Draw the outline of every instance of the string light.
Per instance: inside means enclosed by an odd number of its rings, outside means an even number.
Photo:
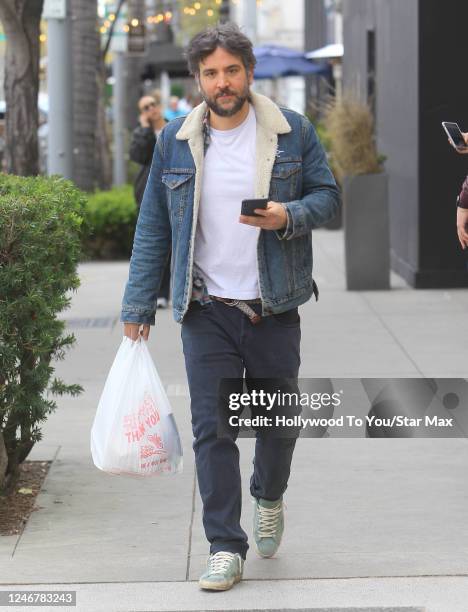
[[[183,9],[183,13],[186,15],[195,16],[198,10],[202,9],[202,3],[197,1],[191,6],[185,6]],[[206,15],[209,17],[213,17],[215,11],[211,8],[206,9]],[[169,10],[165,15],[166,21],[172,17],[172,14]],[[222,2],[222,0],[215,0],[216,5],[220,5]],[[237,2],[236,0],[233,0]],[[167,16],[170,15],[170,17]]]
[[[131,20],[131,24],[133,27],[137,27],[139,24],[139,20],[135,18]]]
[[[46,42],[47,38],[48,37],[44,34],[41,34],[39,37],[40,42],[42,43]]]
[[[107,28],[105,26],[101,26],[100,30],[101,34],[105,34],[107,32]]]
[[[115,21],[116,17],[116,15],[112,13],[112,14],[109,15],[109,19],[111,22]]]
[[[123,26],[123,31],[127,33],[128,33],[130,28],[129,27],[127,24]]]
[[[172,17],[172,13],[171,11],[167,11],[165,14],[165,16],[166,20],[170,20]]]
[[[111,24],[112,23],[108,20],[105,20],[104,22],[104,26],[107,28],[109,28]]]

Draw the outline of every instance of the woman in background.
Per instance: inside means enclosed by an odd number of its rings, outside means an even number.
[[[141,204],[151,166],[154,148],[158,137],[166,123],[163,113],[160,94],[156,91],[150,95],[146,95],[141,98],[138,103],[139,119],[139,125],[133,132],[130,147],[130,159],[141,166],[134,183],[134,194],[138,210]],[[157,308],[164,308],[168,307],[170,287],[170,261],[169,259],[160,289],[157,304]]]

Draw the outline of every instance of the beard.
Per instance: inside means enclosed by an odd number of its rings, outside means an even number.
[[[225,90],[210,98],[200,86],[201,95],[209,108],[217,115],[223,117],[229,117],[235,115],[243,106],[246,101],[251,101],[250,91],[248,82],[241,93],[237,94],[229,90]],[[234,102],[231,107],[225,107],[219,104],[216,100],[223,95],[228,95],[233,96]]]

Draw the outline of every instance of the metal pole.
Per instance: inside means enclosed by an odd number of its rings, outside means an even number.
[[[230,0],[222,0],[222,2],[219,11],[219,21],[222,23],[226,23],[230,21]]]
[[[249,38],[254,46],[256,45],[257,31],[257,4],[256,0],[244,0],[244,25],[246,30],[246,34]]]
[[[122,185],[126,183],[126,154],[125,150],[126,120],[125,110],[126,106],[125,85],[126,81],[125,68],[125,53],[117,51],[114,52],[113,69],[113,75],[114,79],[113,88],[113,121],[114,143],[113,176],[113,184],[117,186]]]
[[[47,72],[49,105],[48,128],[48,155],[47,170],[49,175],[57,174],[71,180],[73,176],[73,135],[72,112],[72,73],[71,21],[66,0],[63,0],[63,18],[48,18],[48,67]]]
[[[166,70],[162,70],[160,77],[160,84],[161,100],[163,109],[167,109],[169,104],[171,86],[169,74]]]

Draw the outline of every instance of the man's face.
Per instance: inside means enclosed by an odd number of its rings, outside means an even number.
[[[157,121],[159,119],[161,112],[161,108],[156,102],[154,98],[150,96],[143,96],[139,101],[138,108],[139,106],[140,113],[144,116],[151,122]]]
[[[215,51],[200,62],[200,72],[197,80],[204,100],[212,111],[219,116],[228,117],[235,115],[242,108],[250,93],[249,88],[253,81],[253,74],[251,70],[247,71],[239,57],[231,54],[219,46]]]

